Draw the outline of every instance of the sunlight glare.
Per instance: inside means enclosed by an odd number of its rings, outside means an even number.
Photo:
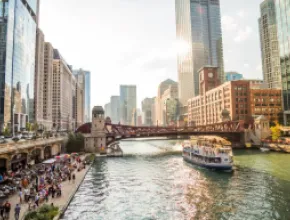
[[[176,40],[175,43],[175,50],[178,56],[179,55],[185,55],[189,52],[190,48],[189,44],[186,41],[182,40]]]

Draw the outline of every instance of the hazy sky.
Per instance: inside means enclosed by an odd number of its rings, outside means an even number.
[[[92,77],[91,91],[92,95],[92,105],[103,105],[108,102],[111,95],[119,95],[119,84],[137,84],[137,102],[139,107],[143,98],[156,96],[159,83],[168,78],[177,80],[177,74],[175,44],[175,0],[169,0],[48,0],[41,0],[40,28],[44,31],[47,41],[51,42],[55,48],[59,49],[66,61],[75,68],[82,68],[91,71]],[[223,38],[225,71],[234,70],[240,72],[247,78],[262,78],[260,47],[258,27],[259,5],[263,0],[221,0],[221,9],[223,29]]]

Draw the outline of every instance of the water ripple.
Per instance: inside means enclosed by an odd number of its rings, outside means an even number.
[[[218,173],[190,165],[184,162],[179,155],[163,154],[164,143],[152,142],[146,146],[146,142],[129,142],[123,149],[135,150],[141,155],[133,156],[134,152],[128,152],[131,156],[122,158],[98,159],[92,167],[67,210],[63,219],[96,220],[189,220],[262,220],[290,220],[290,174],[287,178],[289,164],[281,163],[279,155],[272,156],[268,159],[262,154],[249,154],[242,151],[238,152],[235,157],[236,167],[234,173]],[[151,151],[146,148],[145,155],[140,154],[145,146],[149,148],[155,148]],[[271,169],[278,166],[281,171]],[[155,155],[159,151],[161,155]],[[175,145],[170,142],[170,146]]]

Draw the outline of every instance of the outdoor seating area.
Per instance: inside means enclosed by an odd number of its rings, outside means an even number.
[[[16,194],[18,195],[20,204],[27,203],[28,205],[28,210],[36,209],[41,203],[48,201],[49,197],[56,198],[62,196],[62,182],[67,181],[74,181],[78,171],[80,171],[86,167],[86,163],[84,159],[82,160],[82,155],[76,154],[67,154],[59,155],[42,162],[42,163],[34,165],[26,165],[24,169],[20,163],[18,167],[17,165],[15,171],[5,172],[0,174],[0,209],[3,208],[2,204],[9,200],[12,196]]]

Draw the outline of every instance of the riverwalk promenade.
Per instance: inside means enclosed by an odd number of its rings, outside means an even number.
[[[87,172],[90,168],[89,164],[87,167],[86,165],[86,169],[82,169],[80,172],[75,171],[76,178],[74,184],[72,180],[70,182],[67,180],[61,183],[62,185],[62,195],[61,197],[53,198],[49,197],[49,201],[47,203],[48,204],[54,203],[54,206],[59,207],[60,212],[61,211],[65,211],[64,210],[74,195],[79,186],[82,182]],[[11,203],[11,210],[9,219],[13,220],[15,219],[14,214],[14,209],[17,203],[18,205],[20,201],[19,198],[18,193],[16,193],[7,200]],[[28,210],[28,203],[23,202],[21,205],[20,219],[24,219],[24,217]],[[39,203],[39,207],[40,206],[44,204],[47,202]],[[31,203],[31,206],[35,204]]]

